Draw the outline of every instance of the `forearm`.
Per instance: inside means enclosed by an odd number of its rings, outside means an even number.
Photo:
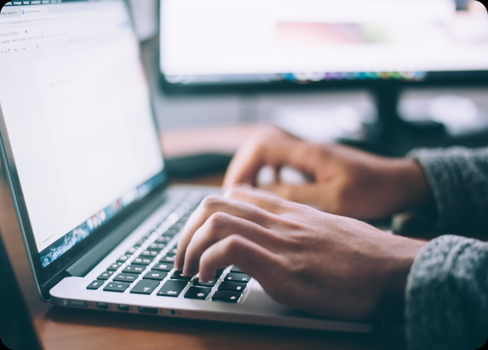
[[[451,148],[449,149],[417,150],[410,153],[409,157],[415,159],[421,166],[433,195],[437,210],[437,224],[439,228],[453,231],[464,227],[487,229],[488,223],[488,148],[471,150],[463,148]]]
[[[477,349],[486,342],[488,331],[488,281],[487,277],[488,257],[488,243],[455,236],[442,236],[430,242],[420,250],[410,271],[407,281],[405,308],[405,318],[407,330],[407,339],[410,349],[414,350],[423,349],[440,349],[444,350],[455,349]]]

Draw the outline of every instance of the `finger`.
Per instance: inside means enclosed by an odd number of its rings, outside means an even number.
[[[268,126],[263,127],[241,146],[231,162],[229,166],[225,177],[223,186],[226,188],[238,183],[246,183],[250,185],[255,185],[257,174],[264,164],[263,164],[260,156],[261,152],[261,147],[272,141],[288,139],[296,141],[296,138],[273,126]]]
[[[245,183],[255,185],[257,174],[260,169],[265,165],[270,165],[274,167],[279,167],[284,165],[288,165],[308,174],[313,174],[317,161],[322,155],[323,152],[325,154],[323,147],[292,139],[286,139],[273,142],[262,143],[250,146],[237,153],[228,168],[224,181],[224,188],[228,188],[233,185],[241,183]]]
[[[223,184],[224,190],[236,184],[244,183],[243,184],[255,185],[257,180],[257,175],[259,171],[264,165],[261,153],[261,143],[256,144],[246,145],[236,153],[229,165],[224,178]]]
[[[269,270],[274,270],[273,268],[277,263],[278,257],[274,254],[261,246],[239,235],[231,235],[209,247],[202,255],[200,259],[200,280],[209,280],[213,279],[218,268],[224,268],[230,265],[235,264],[248,274],[256,279],[260,282],[268,281],[270,284],[268,273]]]
[[[279,238],[270,231],[261,226],[249,221],[224,213],[219,212],[212,215],[195,233],[186,250],[184,261],[183,271],[185,275],[192,276],[198,272],[198,266],[200,258],[204,251],[217,242],[233,234],[237,234],[258,244],[265,247],[276,247],[279,242]]]
[[[259,207],[243,202],[228,198],[217,196],[210,196],[205,198],[197,209],[190,217],[180,237],[175,262],[175,266],[180,270],[183,266],[185,252],[194,234],[208,219],[213,213],[221,212],[254,222],[264,227],[268,227],[274,224],[275,218],[273,214]]]

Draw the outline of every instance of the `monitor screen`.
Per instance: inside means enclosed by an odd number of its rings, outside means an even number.
[[[176,86],[272,83],[289,80],[296,83],[394,79],[412,81],[423,81],[430,72],[459,72],[488,70],[488,16],[458,13],[454,0],[209,0],[161,0],[160,67],[167,86]]]
[[[63,1],[11,1],[0,12],[0,109],[13,157],[35,242],[44,268],[99,228],[130,204],[145,196],[151,189],[164,181],[163,160],[157,132],[152,115],[148,86],[141,64],[138,42],[131,27],[129,15],[124,1]]]

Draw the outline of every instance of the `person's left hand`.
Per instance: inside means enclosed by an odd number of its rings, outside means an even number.
[[[206,198],[189,220],[180,238],[175,264],[175,268],[182,269],[185,275],[190,276],[200,273],[200,279],[205,281],[212,280],[218,268],[222,268],[235,264],[258,281],[270,296],[280,302],[296,308],[329,317],[356,320],[386,318],[394,307],[400,312],[402,307],[407,276],[417,252],[426,243],[385,233],[363,222],[322,212],[307,206],[291,202],[264,191],[253,189],[247,185],[229,189],[225,197],[211,196]]]

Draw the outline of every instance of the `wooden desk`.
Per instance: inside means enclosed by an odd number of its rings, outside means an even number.
[[[402,342],[385,341],[384,332],[378,335],[367,336],[247,325],[189,320],[97,311],[58,308],[42,301],[36,291],[28,264],[7,184],[2,172],[0,176],[0,228],[7,250],[28,305],[35,327],[43,346],[46,350],[57,349],[101,349],[105,350],[144,349],[213,349],[217,350],[232,349],[252,350],[269,349],[283,350],[288,349],[330,349],[337,350],[370,349],[402,349]],[[192,180],[191,183],[219,185],[222,179],[222,175]],[[236,128],[234,136],[241,133],[241,140],[250,130]],[[227,144],[228,150],[237,145],[239,140],[233,138],[234,146]],[[177,140],[182,140],[183,132],[179,132]],[[201,150],[202,145],[193,142],[194,146]],[[177,154],[179,149],[175,147],[172,154]],[[216,133],[221,134],[222,130],[217,128]],[[188,133],[194,136],[194,130]],[[166,139],[171,140],[171,135]]]

